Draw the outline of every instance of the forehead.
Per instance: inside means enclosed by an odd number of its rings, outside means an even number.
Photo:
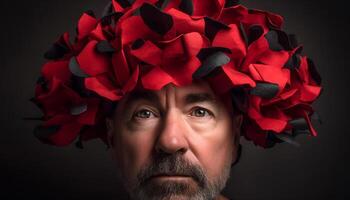
[[[181,87],[170,84],[167,85],[160,90],[150,90],[139,88],[132,92],[127,95],[123,100],[127,103],[137,100],[142,99],[153,101],[166,101],[166,98],[175,98],[176,101],[184,101],[188,103],[195,101],[217,101],[217,97],[207,82],[202,81],[198,81],[186,86],[181,86]]]

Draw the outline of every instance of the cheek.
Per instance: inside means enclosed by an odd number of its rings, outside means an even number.
[[[201,134],[194,134],[191,138],[191,143],[192,149],[195,155],[201,164],[207,172],[208,176],[212,178],[217,176],[221,173],[223,168],[228,162],[231,163],[232,159],[232,153],[234,142],[233,132],[229,123],[222,123],[217,125],[212,129],[208,129],[203,135],[203,131]]]
[[[145,166],[150,160],[154,142],[154,134],[148,130],[148,131],[131,132],[127,130],[122,128],[118,133],[115,133],[116,136],[114,140],[115,148],[114,146],[117,161],[119,164],[124,175],[125,175],[130,179],[136,178],[137,174],[141,168]]]

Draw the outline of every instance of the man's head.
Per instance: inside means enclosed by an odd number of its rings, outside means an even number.
[[[170,84],[158,91],[138,90],[128,95],[120,101],[112,118],[107,120],[108,132],[108,140],[111,146],[111,152],[117,163],[126,188],[131,196],[136,199],[212,199],[218,196],[224,187],[229,176],[231,165],[236,159],[239,140],[239,129],[241,121],[241,116],[233,116],[230,106],[213,92],[209,85],[205,82],[197,82],[189,86],[179,87]]]
[[[35,129],[35,134],[42,142],[59,146],[69,145],[74,142],[81,148],[83,142],[98,138],[112,147],[111,151],[117,162],[129,193],[136,199],[148,199],[173,196],[179,199],[211,199],[219,194],[229,175],[230,164],[236,159],[241,118],[234,110],[238,110],[243,114],[242,135],[256,144],[268,149],[276,143],[284,141],[292,143],[297,134],[309,131],[314,137],[317,133],[312,126],[310,116],[313,112],[311,104],[321,93],[321,79],[312,61],[301,54],[302,46],[297,43],[295,37],[282,30],[283,19],[280,15],[260,10],[248,9],[235,0],[157,1],[142,0],[130,1],[111,0],[102,17],[97,19],[91,12],[84,13],[78,22],[77,35],[73,43],[66,32],[44,55],[49,60],[43,67],[33,100],[43,112],[44,123]],[[109,118],[109,104],[118,104],[113,117]]]

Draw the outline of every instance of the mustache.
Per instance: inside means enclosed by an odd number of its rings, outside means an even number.
[[[205,187],[208,180],[203,169],[199,165],[193,164],[189,161],[183,157],[180,151],[179,153],[169,154],[158,154],[154,156],[152,162],[147,166],[141,169],[137,176],[138,181],[140,185],[146,184],[152,177],[160,175],[175,175],[188,176],[193,178],[197,182],[200,187]]]

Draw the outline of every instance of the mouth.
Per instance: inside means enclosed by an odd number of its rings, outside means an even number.
[[[192,178],[191,176],[183,174],[157,174],[152,176],[151,175],[150,179],[172,179],[176,180],[185,179]]]

